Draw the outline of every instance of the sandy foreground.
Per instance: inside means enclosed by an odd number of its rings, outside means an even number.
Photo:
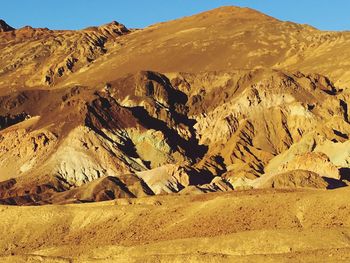
[[[261,190],[193,195],[177,195],[149,197],[134,199],[122,199],[107,202],[69,205],[54,205],[30,207],[0,206],[0,230],[3,235],[0,242],[0,262],[350,262],[350,205],[348,201],[350,196],[350,189],[343,188],[336,190]]]

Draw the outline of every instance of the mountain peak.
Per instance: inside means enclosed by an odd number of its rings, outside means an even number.
[[[105,24],[105,26],[118,26],[122,25],[122,24],[116,21],[112,21],[112,22]]]
[[[127,28],[122,24],[116,21],[112,21],[112,22],[99,26],[94,26],[83,29],[88,31],[92,30],[94,31],[98,30],[102,30],[106,32],[118,34],[119,35],[124,34],[129,32],[128,28]]]
[[[116,21],[113,21],[111,22],[98,27],[100,29],[107,31],[113,32],[119,35],[124,34],[129,32],[128,28],[127,28],[122,24]]]
[[[224,6],[205,12],[205,14],[210,14],[222,16],[234,16],[239,19],[250,20],[248,19],[258,20],[262,20],[260,19],[267,20],[276,20],[276,19],[265,14],[254,9],[249,8],[245,7],[229,6]]]
[[[4,20],[0,19],[0,32],[6,32],[15,30],[15,29],[7,24]]]

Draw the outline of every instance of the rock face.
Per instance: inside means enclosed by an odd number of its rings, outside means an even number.
[[[45,86],[52,86],[65,79],[69,75],[78,71],[85,66],[88,66],[99,57],[107,54],[111,47],[118,49],[118,39],[122,36],[130,32],[125,26],[114,21],[114,22],[98,27],[92,27],[77,31],[53,31],[46,28],[34,28],[27,26],[17,30],[14,30],[6,25],[0,26],[0,51],[1,55],[0,70],[1,79],[5,81],[0,85],[9,87],[24,86],[30,87]],[[35,74],[31,74],[35,71]]]
[[[14,124],[5,126],[1,132],[1,152],[2,180],[16,179],[16,183],[6,190],[3,199],[24,202],[20,197],[41,202],[61,202],[72,191],[85,200],[104,200],[110,196],[139,196],[130,190],[113,190],[109,180],[106,189],[99,185],[97,195],[86,195],[91,183],[104,177],[125,178],[132,176],[148,189],[144,194],[153,194],[225,191],[244,188],[277,187],[307,187],[324,188],[328,186],[327,179],[338,182],[339,186],[344,185],[339,169],[348,167],[335,162],[330,149],[328,157],[326,149],[345,143],[350,130],[343,104],[347,97],[346,91],[340,90],[326,78],[321,76],[262,69],[261,70],[195,74],[173,73],[167,75],[146,71],[120,78],[99,88],[76,87],[49,91],[41,90],[14,93],[2,98],[1,112],[20,112]],[[123,183],[125,189],[135,182],[128,180]],[[37,101],[46,101],[42,106],[32,106]],[[41,190],[37,190],[38,185],[47,185]],[[114,193],[107,196],[105,191]]]
[[[249,9],[221,8],[203,14],[157,25],[141,30],[130,30],[117,22],[76,31],[55,31],[27,27],[0,33],[0,199],[7,204],[37,204],[99,201],[123,197],[140,197],[146,195],[177,193],[185,194],[259,188],[335,188],[347,185],[350,178],[350,153],[347,149],[350,132],[348,105],[350,97],[346,67],[338,68],[323,60],[323,56],[346,56],[346,52],[332,54],[337,49],[342,49],[349,40],[349,33],[322,32],[307,26],[279,21]],[[313,64],[312,54],[321,49],[319,63]]]
[[[15,29],[7,24],[4,20],[0,19],[0,32],[6,32],[15,30]]]
[[[278,188],[280,189],[285,188],[289,189],[298,188],[309,188],[326,189],[328,186],[327,182],[321,177],[317,174],[313,172],[305,170],[292,170],[294,171],[274,175],[263,182],[260,183],[259,188]]]

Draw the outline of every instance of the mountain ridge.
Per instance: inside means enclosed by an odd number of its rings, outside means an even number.
[[[4,20],[0,19],[0,32],[6,32],[15,30],[15,29],[7,24]]]
[[[233,189],[258,188],[269,185],[304,187],[311,186],[326,188],[345,186],[348,182],[342,173],[347,167],[347,154],[337,156],[331,149],[344,146],[349,135],[348,102],[350,91],[339,82],[348,80],[346,67],[330,71],[333,64],[319,57],[336,51],[350,40],[350,34],[323,32],[311,27],[278,20],[248,8],[223,7],[196,15],[158,24],[139,30],[130,30],[116,21],[104,25],[73,31],[25,28],[3,33],[0,58],[0,132],[2,145],[0,159],[4,189],[2,200],[27,204],[53,202],[59,192],[80,188],[102,177],[120,178],[121,191],[130,192],[127,175],[140,179],[137,192],[142,194],[142,184],[155,193],[228,191]],[[333,79],[317,71],[321,68],[340,77]],[[318,64],[307,63],[318,53]],[[310,165],[315,160],[323,169]],[[101,186],[118,187],[103,182]],[[347,56],[343,49],[338,55]],[[67,159],[66,152],[72,156]]]
[[[0,232],[4,234],[0,242],[0,262],[7,262],[198,262],[329,262],[350,261],[350,209],[350,32],[321,31],[307,25],[281,21],[247,8],[223,7],[199,14],[149,26],[143,29],[130,29],[116,21],[79,30],[55,30],[27,27],[0,33]]]
[[[100,53],[106,53],[118,77],[141,70],[152,70],[162,72],[182,71],[187,72],[194,72],[220,70],[234,70],[242,68],[248,69],[256,67],[272,67],[280,69],[299,69],[309,73],[315,72],[329,75],[338,85],[348,85],[350,77],[347,69],[348,65],[344,63],[343,69],[332,71],[328,69],[336,66],[335,61],[346,61],[346,52],[339,52],[347,49],[347,44],[350,40],[350,35],[346,32],[338,32],[320,31],[309,26],[277,20],[251,9],[232,7],[223,7],[192,16],[153,25],[136,31],[127,29],[122,25],[115,25],[115,34],[107,39],[107,43],[110,47],[101,49],[98,38],[92,43],[91,48]],[[92,79],[87,79],[90,84],[96,79],[95,85],[103,79],[107,81],[113,80],[108,75],[111,68],[104,69],[102,56],[94,54],[88,56],[89,60],[101,63],[91,71],[90,63],[82,62],[87,58],[80,58],[73,55],[67,63],[74,64],[74,60],[79,60],[76,74],[71,74],[69,68],[62,73],[62,69],[39,69],[41,76],[36,78],[31,77],[25,82],[21,81],[32,68],[22,70],[22,66],[38,64],[38,58],[32,58],[26,53],[22,59],[27,62],[20,62],[14,57],[10,56],[16,52],[8,50],[12,53],[6,53],[5,68],[16,68],[16,74],[21,76],[13,86],[44,87],[54,81],[57,87],[74,83],[85,85],[86,75],[97,75]],[[44,42],[46,38],[59,40],[58,34],[69,34],[72,42],[78,46],[74,48],[76,54],[86,52],[78,48],[81,29],[77,31],[48,31],[44,34],[42,29],[34,29],[37,33],[28,33],[28,36],[40,38]],[[27,45],[38,45],[37,42],[19,36],[11,39],[21,45],[28,41]],[[53,41],[51,51],[45,51],[48,57],[56,57]],[[336,57],[330,63],[324,64],[317,63],[316,60],[326,61],[328,57]],[[3,77],[0,86],[9,85],[4,78],[12,78],[2,72]],[[172,65],[164,63],[165,60],[172,60]],[[339,49],[331,49],[332,45],[338,45]],[[186,59],[191,59],[194,63],[186,63]],[[258,19],[260,23],[256,24],[254,19]],[[46,82],[46,77],[52,79]],[[239,51],[242,46],[246,49]],[[153,52],[153,56],[148,55]]]

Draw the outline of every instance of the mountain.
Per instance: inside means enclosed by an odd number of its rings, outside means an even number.
[[[0,242],[0,262],[196,262],[350,262],[349,240],[350,128],[349,110],[350,92],[349,57],[350,32],[322,31],[307,25],[281,21],[248,8],[222,7],[201,14],[156,24],[143,29],[130,29],[117,22],[74,31],[26,27],[15,30],[0,20],[0,232],[5,234]]]
[[[196,73],[206,71],[227,71],[241,69],[253,69],[265,67],[284,70],[297,70],[307,73],[317,73],[327,75],[338,85],[348,87],[350,79],[349,74],[348,55],[350,32],[324,32],[306,25],[301,25],[289,22],[283,22],[246,8],[224,7],[194,16],[151,26],[141,31],[136,31],[122,40],[123,47],[108,54],[108,63],[102,60],[88,70],[69,79],[64,83],[89,83],[109,80],[127,73],[133,73],[138,70],[151,70],[159,72],[181,72]],[[86,73],[94,77],[86,79]]]
[[[346,32],[323,32],[309,26],[281,21],[247,8],[224,7],[197,15],[154,25],[144,29],[132,30],[117,22],[76,31],[57,31],[27,27],[2,33],[0,48],[0,139],[1,199],[3,203],[23,204],[64,202],[61,192],[84,189],[100,178],[115,178],[122,190],[135,196],[174,193],[209,192],[271,187],[307,187],[335,188],[348,185],[349,153],[339,150],[347,147],[350,130],[348,111],[349,92],[346,66],[335,65],[337,55],[348,56],[343,47],[350,35]],[[110,192],[110,184],[103,183],[99,191]],[[133,192],[135,182],[127,177],[138,178],[138,190]],[[69,202],[82,201],[81,196]],[[312,62],[315,57],[317,53],[317,65]],[[109,199],[111,195],[105,194],[103,198]],[[86,200],[98,200],[92,196]]]
[[[4,20],[0,19],[0,32],[6,32],[15,30],[15,29],[7,24]]]
[[[1,33],[0,44],[1,61],[0,64],[0,77],[1,81],[0,88],[3,92],[10,90],[25,89],[29,87],[41,88],[43,85],[47,87],[73,73],[84,66],[88,66],[98,58],[106,53],[110,45],[117,45],[117,39],[122,35],[129,33],[129,31],[124,25],[114,22],[98,27],[91,27],[78,31],[55,31],[44,28],[34,28],[27,26],[13,31]]]
[[[141,70],[150,70],[158,72],[183,72],[194,73],[206,71],[227,71],[241,69],[254,69],[264,67],[285,70],[297,70],[307,73],[317,73],[329,76],[337,86],[348,87],[350,81],[348,60],[350,32],[338,32],[320,31],[310,26],[280,21],[248,8],[223,7],[193,16],[154,25],[141,30],[133,30],[127,34],[127,30],[122,26],[112,25],[117,28],[117,33],[109,31],[107,35],[100,30],[62,31],[49,31],[42,29],[20,30],[15,34],[7,34],[2,38],[0,45],[1,63],[0,88],[43,87],[55,83],[55,86],[66,87],[73,84],[88,85],[96,85],[102,82],[107,82],[129,73],[136,73]],[[5,44],[11,40],[11,47]],[[93,59],[94,67],[90,66]],[[25,35],[37,37],[29,38]],[[42,46],[41,41],[46,42]],[[36,75],[31,74],[34,70]],[[6,46],[6,50],[1,49]]]

